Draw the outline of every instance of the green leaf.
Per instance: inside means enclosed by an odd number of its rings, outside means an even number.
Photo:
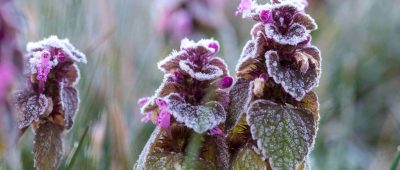
[[[250,127],[252,138],[257,141],[258,148],[260,148],[265,159],[268,159],[272,169],[295,169],[303,162],[310,151],[313,145],[315,137],[315,123],[313,113],[308,109],[296,108],[290,105],[280,105],[267,100],[257,100],[250,105],[248,112],[247,121]]]
[[[267,169],[268,165],[267,164],[262,158],[262,156],[260,152],[256,147],[251,144],[248,144],[241,148],[232,160],[231,170],[240,170],[255,169],[259,169],[259,170],[263,169]]]
[[[59,166],[64,152],[63,143],[62,139],[63,137],[64,128],[58,125],[54,124],[50,122],[46,122],[39,125],[39,127],[36,131],[34,141],[34,146],[33,150],[34,154],[35,166],[39,170],[46,170],[57,169]]]
[[[213,162],[200,158],[192,160],[190,165],[185,165],[184,161],[186,157],[182,151],[181,145],[177,144],[175,146],[171,146],[170,147],[171,143],[180,142],[173,140],[175,141],[168,141],[171,139],[166,139],[165,132],[160,127],[156,127],[150,138],[144,148],[134,168],[136,170],[159,169],[188,169],[189,166],[195,169],[202,169],[211,170],[216,168]],[[180,128],[181,130],[171,133],[178,138],[180,138],[179,135],[187,136],[184,131]],[[180,148],[176,150],[170,148],[176,146]],[[177,135],[176,132],[182,133]],[[171,131],[175,131],[173,126],[173,130]]]

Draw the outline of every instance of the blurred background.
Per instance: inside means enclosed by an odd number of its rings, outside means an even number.
[[[181,38],[187,36],[196,40],[209,37],[219,40],[222,47],[220,55],[228,63],[232,74],[244,44],[251,38],[249,32],[254,22],[233,15],[240,0],[69,0],[16,0],[15,4],[24,19],[21,45],[24,49],[27,42],[40,40],[51,35],[57,35],[61,38],[69,38],[72,44],[85,53],[88,59],[88,65],[80,65],[82,77],[79,84],[81,104],[74,126],[67,135],[65,144],[66,154],[60,169],[131,169],[155,126],[150,123],[142,123],[137,99],[146,96],[151,96],[162,80],[162,73],[157,68],[156,62],[165,57],[174,49],[178,49]],[[319,94],[321,120],[315,147],[311,155],[312,168],[329,170],[360,169],[389,169],[400,141],[400,0],[309,0],[310,6],[305,10],[314,17],[319,25],[319,29],[313,32],[313,44],[321,48],[323,60],[323,72],[319,87],[314,90]],[[32,133],[29,129],[22,138],[19,145],[20,168],[28,170],[33,168]],[[13,166],[6,162],[1,165],[0,169],[8,169]]]

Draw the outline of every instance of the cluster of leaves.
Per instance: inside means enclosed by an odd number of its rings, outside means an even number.
[[[310,90],[318,84],[321,67],[321,59],[319,50],[311,44],[311,37],[309,33],[318,28],[312,18],[304,12],[304,3],[294,3],[290,1],[271,0],[273,2],[258,6],[254,1],[242,2],[239,9],[245,18],[251,18],[257,21],[251,32],[252,39],[245,46],[236,69],[237,80],[230,92],[230,102],[226,124],[226,129],[229,133],[228,141],[232,151],[233,169],[244,167],[250,168],[255,166],[276,169],[304,169],[308,168],[307,157],[312,149],[316,134],[318,118],[318,100],[316,94]],[[255,164],[249,164],[255,160]]]
[[[85,55],[78,51],[75,47],[70,44],[68,39],[59,40],[55,35],[41,41],[27,44],[27,54],[24,60],[24,75],[27,83],[23,90],[16,91],[14,94],[14,102],[17,113],[17,125],[22,131],[31,126],[35,133],[34,150],[35,166],[39,169],[55,169],[59,166],[63,153],[63,138],[64,132],[72,127],[74,118],[79,106],[79,93],[75,86],[79,79],[80,73],[76,63],[87,63]]]
[[[22,68],[22,63],[23,59],[22,53],[18,45],[18,40],[20,24],[17,11],[15,11],[12,1],[1,1],[0,4],[0,122],[0,159],[2,159],[3,151],[10,147],[14,139],[16,130],[12,128],[14,126],[13,121],[8,121],[13,119],[12,108],[8,98],[9,93],[12,89],[13,84],[15,79],[14,77],[20,73]]]
[[[211,30],[215,30],[222,21],[222,17],[219,17],[222,10],[223,12],[224,4],[223,0],[157,0],[155,3],[157,7],[156,7],[155,11],[157,12],[155,20],[155,25],[158,31],[162,34],[174,40],[180,40],[185,37],[199,33],[209,32]]]
[[[232,85],[233,79],[229,75],[226,65],[222,59],[215,56],[219,49],[219,43],[213,40],[202,40],[196,43],[187,39],[183,39],[181,45],[181,50],[171,52],[173,53],[158,64],[160,70],[165,73],[163,82],[154,96],[140,100],[139,103],[143,104],[142,113],[146,114],[143,121],[150,121],[159,126],[153,133],[141,155],[140,159],[136,165],[135,169],[155,169],[167,167],[182,167],[186,168],[194,166],[210,169],[226,169],[228,166],[228,151],[226,142],[222,130],[217,126],[226,121],[226,111],[229,102],[227,89]],[[197,134],[202,134],[206,132],[206,135],[200,137],[201,143],[207,143],[207,145],[201,145],[199,156],[195,156],[191,162],[191,165],[183,163],[185,156],[192,155],[186,149],[191,138]]]
[[[215,54],[219,47],[216,42],[209,40],[203,40],[197,43],[186,40],[182,41],[181,51],[172,53],[169,57],[159,63],[159,68],[165,73],[164,82],[153,97],[144,99],[139,102],[143,105],[142,112],[146,114],[144,121],[151,121],[159,125],[148,142],[137,164],[135,169],[157,169],[163,167],[171,168],[188,167],[184,162],[184,156],[190,155],[186,149],[187,142],[193,131],[200,134],[208,131],[209,135],[205,137],[200,141],[215,140],[219,142],[211,146],[200,144],[200,154],[195,164],[197,168],[212,169],[309,169],[308,156],[312,149],[315,140],[319,116],[317,95],[311,91],[313,87],[317,86],[321,72],[321,60],[320,51],[312,45],[310,32],[317,29],[317,25],[311,16],[305,13],[304,9],[307,5],[307,1],[296,1],[274,0],[263,5],[258,5],[255,1],[243,0],[238,9],[238,13],[242,13],[244,18],[252,18],[257,22],[251,31],[252,38],[245,46],[236,69],[237,80],[228,94],[220,89],[231,87],[232,78],[227,76],[226,66],[221,59],[210,57]],[[214,155],[218,161],[214,161],[205,152],[217,149]],[[224,135],[219,128],[214,127],[222,123],[228,135]],[[213,134],[218,134],[219,138],[214,138]]]

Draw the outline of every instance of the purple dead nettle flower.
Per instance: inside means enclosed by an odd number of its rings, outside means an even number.
[[[220,14],[224,7],[225,0],[157,0],[155,2],[156,6],[154,20],[157,31],[166,36],[170,37],[174,40],[180,40],[185,37],[192,35],[195,32],[203,32],[209,29],[214,29],[221,23],[221,19]],[[204,28],[206,30],[199,30]]]
[[[140,99],[138,102],[142,107],[141,112],[145,115],[142,121],[151,121],[157,126],[142,152],[138,161],[134,169],[174,169],[178,167],[185,169],[228,169],[229,156],[227,144],[225,138],[227,137],[221,129],[222,125],[226,118],[226,110],[229,104],[228,91],[233,82],[233,78],[229,76],[228,70],[224,61],[216,55],[220,48],[219,43],[211,39],[196,42],[185,39],[181,43],[180,51],[174,51],[167,57],[158,63],[158,67],[165,75],[161,85],[152,97]],[[187,151],[193,136],[200,136],[199,155],[192,161],[193,165],[186,164],[186,156],[190,156]]]
[[[225,109],[228,102],[228,94],[222,89],[227,89],[232,85],[233,79],[229,75],[226,65],[222,59],[215,56],[219,49],[219,45],[217,41],[211,40],[202,40],[196,43],[187,39],[183,39],[181,45],[181,51],[172,51],[172,54],[158,64],[160,70],[165,73],[163,83],[153,97],[142,99],[138,102],[144,105],[141,112],[147,115],[141,121],[151,121],[165,129],[168,129],[169,124],[175,122],[183,123],[184,125],[198,133],[202,133],[213,129],[212,134],[219,134],[218,129],[214,129],[221,123],[224,122],[226,115]]]
[[[307,158],[313,147],[318,126],[318,99],[312,88],[317,86],[321,72],[321,61],[320,50],[311,44],[311,37],[310,32],[317,29],[316,23],[304,10],[306,4],[299,1],[279,0],[271,0],[271,3],[260,5],[253,2],[250,9],[247,9],[247,13],[243,13],[243,17],[252,19],[257,22],[251,30],[251,38],[244,48],[236,68],[237,79],[229,94],[230,101],[225,129],[229,132],[228,140],[231,150],[235,151],[232,165],[237,166],[231,169],[241,168],[246,169],[250,168],[263,169],[270,167],[274,169],[301,169],[308,165]],[[255,163],[249,167],[248,162]]]
[[[87,63],[85,55],[76,49],[70,44],[68,39],[60,39],[56,36],[52,36],[41,41],[32,43],[28,43],[25,66],[25,74],[27,81],[26,89],[15,92],[15,103],[18,113],[17,122],[20,129],[28,128],[32,123],[35,134],[36,132],[34,149],[35,157],[35,164],[38,169],[54,169],[58,167],[63,153],[62,138],[64,131],[72,127],[74,118],[79,106],[79,93],[75,86],[79,80],[80,73],[76,63]],[[51,147],[47,147],[50,143]]]
[[[263,72],[262,70],[244,70],[247,66],[255,61],[265,61],[267,74],[271,77],[279,84],[291,95],[299,101],[303,98],[306,93],[310,91],[313,87],[317,86],[320,74],[320,53],[318,49],[310,44],[311,38],[310,31],[317,29],[317,26],[312,18],[297,6],[289,1],[284,1],[281,3],[268,4],[256,7],[256,12],[251,15],[258,23],[252,29],[251,34],[253,38],[246,45],[238,66],[237,70],[239,74],[259,74]]]

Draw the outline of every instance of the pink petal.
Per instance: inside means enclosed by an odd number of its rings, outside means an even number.
[[[218,86],[220,89],[224,89],[228,88],[232,85],[233,81],[233,78],[230,76],[226,76],[224,77],[219,81]]]
[[[168,111],[162,110],[159,114],[158,119],[156,123],[156,124],[165,129],[168,129],[170,125],[170,118],[171,116],[169,112]]]
[[[210,129],[210,134],[213,135],[218,135],[225,136],[224,132],[218,127],[213,128],[211,131]]]
[[[142,106],[146,104],[150,99],[149,97],[143,97],[145,98],[141,98],[138,100],[138,104]]]
[[[156,101],[156,103],[160,109],[161,110],[163,110],[168,109],[168,105],[166,101],[165,100],[161,98],[157,98]]]
[[[151,114],[153,113],[149,112],[145,114],[147,115],[140,120],[143,122],[147,122],[151,120]]]

